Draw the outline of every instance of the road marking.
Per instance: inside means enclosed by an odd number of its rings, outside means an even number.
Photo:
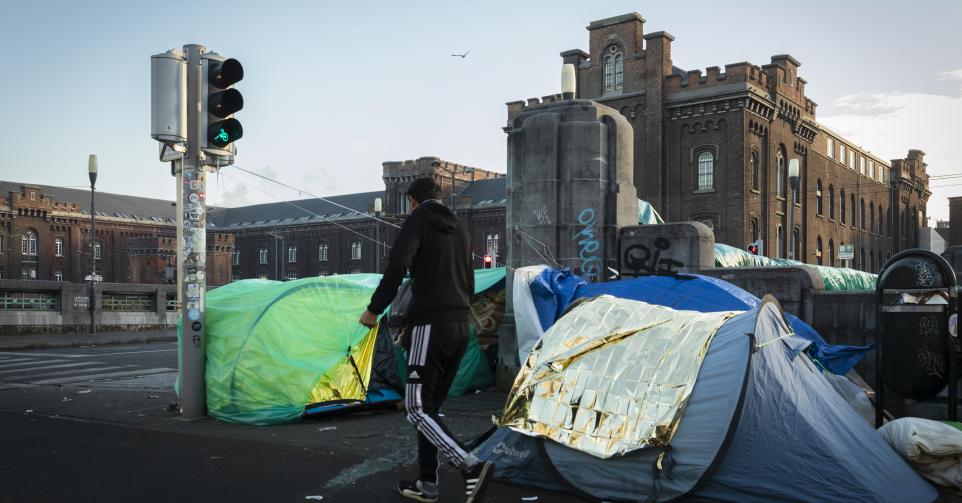
[[[83,376],[78,376],[70,377],[65,379],[59,378],[28,381],[32,384],[51,384],[55,383],[60,384],[75,383],[99,380],[127,377],[132,377],[155,374],[168,373],[176,372],[176,369],[168,368],[154,368],[152,369],[146,369],[122,372],[118,372]]]
[[[11,370],[0,370],[0,374],[5,374],[15,372],[32,372],[40,370],[72,367],[92,365],[99,363],[100,362],[80,362],[76,363],[53,365],[45,365],[37,367],[13,369]]]
[[[70,360],[62,360],[57,359],[53,360],[47,360],[43,361],[39,360],[32,360],[27,362],[13,363],[12,364],[0,363],[0,368],[18,367],[22,367],[31,365],[53,363],[60,363],[65,362]]]
[[[11,363],[27,361],[36,361],[36,359],[34,358],[21,358],[19,359],[12,359],[0,360],[0,366]]]
[[[124,352],[102,353],[97,353],[86,355],[79,355],[77,356],[90,357],[95,357],[117,355],[137,354],[148,353],[164,352],[177,351],[177,348],[171,348],[173,349],[151,350],[140,351]]]
[[[43,353],[30,353],[17,351],[9,352],[4,352],[0,351],[0,355],[28,356],[40,357],[69,358],[74,358],[81,357],[87,355],[67,354],[62,354],[57,352]]]
[[[44,378],[61,375],[77,374],[79,373],[99,371],[127,368],[131,367],[133,365],[127,365],[123,366],[119,366],[99,367],[79,369],[46,373],[39,375],[29,377],[31,378]],[[17,378],[17,376],[13,376],[10,378]]]

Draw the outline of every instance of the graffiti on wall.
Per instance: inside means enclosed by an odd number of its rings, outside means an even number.
[[[624,252],[623,263],[626,269],[635,275],[642,274],[671,274],[676,273],[678,268],[686,267],[684,263],[669,257],[662,258],[661,254],[671,248],[671,242],[663,237],[657,237],[654,242],[654,252],[646,244],[635,244],[627,247]]]
[[[600,249],[600,243],[595,237],[598,230],[596,222],[596,211],[592,208],[585,208],[578,214],[578,223],[584,227],[573,238],[577,240],[578,246],[581,272],[583,276],[590,277],[601,275],[603,264],[602,258],[597,253]]]

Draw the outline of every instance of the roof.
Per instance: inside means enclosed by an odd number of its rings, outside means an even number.
[[[461,192],[459,196],[466,197],[471,197],[472,207],[506,205],[507,188],[507,177],[500,177],[496,178],[475,181]]]
[[[154,217],[172,220],[175,216],[175,207],[171,205],[172,200],[155,199],[96,191],[96,210],[98,215],[105,216],[150,220]],[[23,186],[40,187],[42,193],[51,196],[58,202],[79,204],[82,211],[89,214],[90,210],[90,189],[79,189],[6,181],[0,181],[0,197],[8,197],[10,192],[20,193]]]
[[[288,225],[358,217],[356,212],[369,213],[369,208],[373,206],[375,198],[385,198],[384,190],[369,192],[349,194],[328,197],[323,200],[315,198],[252,205],[232,208],[220,207],[212,209],[208,214],[208,223],[219,229],[229,228]]]

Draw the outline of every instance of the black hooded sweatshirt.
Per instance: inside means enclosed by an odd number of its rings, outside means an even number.
[[[368,310],[375,314],[381,314],[394,298],[407,270],[411,272],[412,301],[409,313],[409,323],[420,325],[448,321],[468,321],[470,317],[470,303],[474,290],[474,275],[471,267],[472,259],[469,236],[451,210],[436,201],[424,201],[404,222],[389,257],[389,262],[379,285],[372,297]]]

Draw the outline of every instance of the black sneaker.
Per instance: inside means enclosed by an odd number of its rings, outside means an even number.
[[[424,483],[419,480],[415,481],[405,481],[398,482],[397,489],[398,493],[402,496],[416,501],[428,503],[434,503],[439,501],[439,496],[436,484],[430,484],[433,488]]]
[[[494,471],[494,464],[488,461],[479,464],[464,474],[465,482],[466,503],[479,503],[483,502],[488,483],[493,475]]]

